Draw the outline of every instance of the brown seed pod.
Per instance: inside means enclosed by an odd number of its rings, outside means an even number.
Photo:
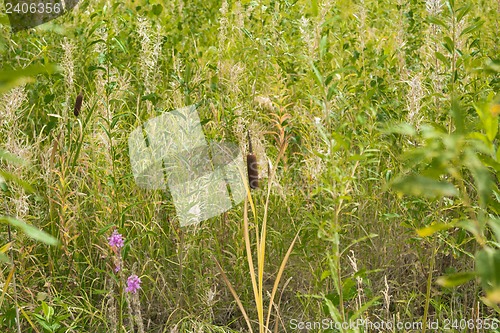
[[[249,152],[247,155],[247,168],[249,185],[251,189],[254,189],[258,187],[258,165],[256,156],[253,153],[250,135],[249,130],[247,133],[248,136]]]
[[[81,91],[77,97],[76,100],[74,108],[74,113],[75,117],[77,117],[79,116],[82,105],[83,99],[83,92]]]

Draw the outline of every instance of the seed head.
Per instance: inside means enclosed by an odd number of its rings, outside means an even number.
[[[258,187],[258,166],[257,159],[255,155],[253,152],[250,135],[249,130],[247,133],[248,136],[249,152],[247,155],[247,169],[249,185],[251,189],[254,189]]]
[[[82,105],[83,99],[83,92],[81,91],[77,97],[76,100],[74,108],[74,113],[75,117],[77,117],[79,116]]]

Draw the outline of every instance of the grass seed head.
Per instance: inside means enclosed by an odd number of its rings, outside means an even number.
[[[81,91],[77,97],[76,100],[74,108],[74,113],[75,117],[77,117],[79,116],[82,105],[83,99],[83,92]]]
[[[250,135],[249,131],[247,132],[248,138],[249,152],[247,155],[247,168],[249,185],[251,189],[254,189],[258,187],[258,166],[257,159],[255,155],[253,152]]]

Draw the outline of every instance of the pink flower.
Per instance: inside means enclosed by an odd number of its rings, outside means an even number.
[[[124,239],[122,235],[115,230],[112,235],[108,238],[109,245],[115,249],[119,249],[123,247],[124,245]]]
[[[140,288],[141,279],[136,275],[131,275],[127,280],[127,286],[126,291],[135,294]]]

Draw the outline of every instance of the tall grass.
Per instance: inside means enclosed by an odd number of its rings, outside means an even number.
[[[268,180],[267,193],[263,209],[263,215],[259,232],[259,221],[256,209],[251,193],[250,182],[244,182],[247,195],[244,200],[243,221],[243,230],[247,260],[248,260],[249,277],[251,281],[260,333],[271,332],[270,325],[270,319],[273,311],[277,312],[277,317],[279,317],[278,308],[274,301],[284,270],[299,234],[298,231],[293,239],[285,255],[282,260],[274,282],[268,303],[267,311],[265,311],[264,304],[264,278],[266,251],[267,244],[266,243],[269,202],[272,188],[276,173],[276,169],[288,145],[289,137],[286,136],[284,122],[289,118],[288,114],[280,116],[275,114],[275,123],[277,128],[276,135],[276,139],[279,149],[278,155],[274,164],[276,167],[271,167]],[[250,332],[253,332],[251,321],[236,291],[230,282],[219,263],[216,263],[223,277],[238,305],[244,317]],[[257,270],[255,269],[251,241],[248,212],[249,204],[254,218],[255,237],[256,245]],[[241,178],[245,180],[244,171],[240,169]],[[248,173],[252,172],[249,168]]]
[[[145,332],[183,332],[290,331],[291,319],[304,322],[329,318],[338,323],[360,318],[412,321],[483,318],[495,321],[498,310],[487,269],[474,271],[494,259],[498,246],[497,132],[498,56],[499,3],[493,0],[476,3],[449,1],[323,1],[173,1],[165,4],[138,0],[118,3],[81,1],[73,11],[40,28],[11,35],[5,19],[0,21],[0,148],[27,161],[27,165],[14,165],[0,156],[0,171],[15,175],[13,179],[0,174],[0,216],[13,216],[58,238],[60,247],[45,246],[14,227],[9,241],[7,223],[0,224],[0,252],[8,262],[0,266],[0,331],[45,332],[65,332],[130,331],[142,324]],[[260,165],[262,189],[248,189],[245,203],[195,227],[180,228],[169,191],[146,191],[135,185],[129,164],[127,142],[129,133],[149,119],[196,102],[207,140],[228,140],[243,143],[250,128],[256,157],[268,156],[273,166]],[[127,239],[122,252],[123,278],[113,272],[113,256],[106,239],[115,228]],[[427,198],[428,188],[416,175],[451,184],[457,190]],[[132,272],[143,280],[137,299],[127,299],[120,286]],[[83,104],[75,117],[75,99],[83,90]],[[23,77],[13,77],[11,69],[24,70]]]

